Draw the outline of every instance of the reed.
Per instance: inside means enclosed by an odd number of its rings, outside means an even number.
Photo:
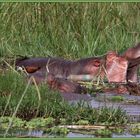
[[[1,37],[0,46],[0,57],[7,56],[19,55],[34,56],[58,56],[73,59],[92,56],[101,55],[105,53],[109,50],[114,50],[120,52],[133,45],[138,42],[140,37],[139,34],[140,26],[139,22],[140,8],[140,3],[41,3],[0,3],[0,20],[1,18],[0,27],[0,39]]]

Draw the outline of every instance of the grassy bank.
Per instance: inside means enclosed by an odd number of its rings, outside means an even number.
[[[139,42],[140,36],[140,22],[139,18],[140,14],[140,3],[0,3],[0,60],[0,116],[10,116],[11,118],[18,117],[27,120],[38,117],[42,117],[46,118],[50,117],[55,118],[55,123],[58,124],[62,123],[67,124],[78,124],[82,123],[93,124],[105,124],[111,125],[126,124],[127,120],[125,112],[120,109],[100,108],[102,109],[92,109],[89,105],[79,104],[75,106],[70,105],[63,100],[58,92],[50,90],[46,85],[34,86],[27,82],[23,75],[14,71],[14,65],[10,63],[11,59],[13,63],[17,55],[28,56],[53,56],[62,57],[70,59],[76,59],[84,57],[96,56],[105,54],[108,50],[114,50],[120,53],[124,51],[127,48]],[[2,65],[2,59],[7,61],[10,66],[8,66],[8,70],[4,69],[6,65]],[[9,62],[6,60],[9,59]]]
[[[125,112],[120,109],[121,108],[116,109],[104,107],[99,109],[94,109],[89,105],[87,103],[81,102],[78,103],[74,105],[75,104],[70,104],[63,100],[63,99],[57,91],[50,90],[47,86],[47,85],[44,84],[37,86],[28,82],[28,84],[26,84],[25,78],[21,75],[12,71],[7,71],[6,74],[1,74],[0,77],[0,84],[1,82],[0,91],[0,116],[6,116],[17,117],[21,118],[25,120],[29,120],[33,118],[40,117],[49,118],[47,117],[52,117],[56,119],[56,124],[61,122],[60,120],[62,119],[64,124],[76,124],[79,120],[87,121],[89,125],[90,124],[104,124],[115,125],[126,124],[127,120],[127,118]],[[108,115],[110,116],[108,119]]]
[[[1,20],[0,25],[0,57],[13,56],[17,55],[36,56],[58,56],[73,59],[92,56],[101,55],[105,53],[109,50],[114,50],[120,52],[133,45],[138,42],[140,38],[139,34],[140,28],[140,23],[139,19],[140,13],[140,3],[0,3],[0,16]]]
[[[124,126],[128,123],[128,119],[125,111],[120,108],[106,107],[97,108],[93,108],[87,103],[82,101],[74,104],[70,104],[63,99],[57,91],[50,90],[47,86],[43,84],[38,86],[26,82],[26,80],[22,74],[20,75],[12,70],[8,70],[5,72],[0,74],[0,84],[1,82],[0,91],[0,137],[15,137],[20,136],[26,137],[26,133],[33,131],[38,132],[43,130],[43,134],[48,134],[44,137],[55,136],[61,136],[65,137],[69,133],[71,129],[67,128],[67,127],[76,125],[76,127],[83,126],[88,127],[93,127],[94,131],[91,129],[89,134],[97,136],[107,137],[111,137],[113,131],[119,131],[123,132],[122,130]],[[85,130],[83,133],[88,134]],[[113,127],[113,130],[110,128]]]

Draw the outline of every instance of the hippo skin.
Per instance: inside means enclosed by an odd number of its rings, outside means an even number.
[[[135,46],[131,48],[128,48],[123,54],[119,55],[115,52],[112,51],[100,57],[95,57],[85,58],[73,61],[60,58],[45,57],[35,58],[27,58],[27,57],[19,59],[16,60],[16,68],[17,68],[21,67],[25,69],[28,74],[29,79],[32,75],[38,84],[44,82],[46,82],[50,87],[50,88],[58,90],[63,93],[86,93],[86,88],[80,85],[78,82],[74,81],[68,79],[69,76],[74,75],[90,75],[94,77],[100,76],[102,78],[106,77],[107,81],[111,83],[111,82],[118,83],[125,83],[129,81],[134,82],[134,83],[138,82],[137,73],[139,65],[140,59],[140,43]]]

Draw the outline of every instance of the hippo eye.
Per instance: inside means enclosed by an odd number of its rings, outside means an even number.
[[[99,67],[100,65],[100,61],[99,60],[95,60],[93,64],[94,66]]]

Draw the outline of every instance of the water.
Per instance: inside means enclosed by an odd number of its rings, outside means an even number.
[[[97,97],[92,97],[88,94],[68,94],[63,93],[62,95],[64,99],[70,103],[76,103],[82,100],[87,102],[94,108],[105,107],[103,106],[117,108],[119,107],[123,109],[122,110],[126,111],[127,116],[128,115],[130,123],[131,122],[140,122],[140,96],[137,96],[125,94],[121,94],[118,96],[122,96],[124,100],[119,102],[114,102],[110,100],[112,97],[117,96],[119,95],[114,93],[110,93],[104,94],[106,93],[100,93],[95,96]]]
[[[17,131],[13,131],[15,132],[9,131],[9,132],[7,136],[10,137],[25,138],[30,138],[28,137],[37,138],[41,138],[60,137],[75,138],[93,138],[97,136],[89,134],[82,134],[75,132],[70,132],[65,136],[50,135],[45,133],[41,130],[35,130],[29,131],[25,130],[27,131],[23,130],[19,130]],[[114,138],[140,138],[140,134],[134,135],[131,134],[127,132],[125,132],[121,134],[112,133],[111,137]],[[3,135],[0,136],[3,137]]]
[[[69,138],[81,138],[79,137],[86,138],[92,138],[96,136],[92,135],[89,135],[77,133],[71,132],[66,136]]]
[[[140,138],[140,134],[134,135],[127,133],[125,133],[120,135],[116,134],[114,134],[113,133],[112,138]]]
[[[129,120],[132,122],[140,122],[140,96],[134,96],[126,94],[120,95],[122,96],[124,100],[119,102],[114,102],[109,99],[113,98],[111,97],[118,96],[118,94],[108,93],[109,94],[104,94],[100,93],[95,97],[91,97],[90,95],[86,94],[87,95],[73,94],[62,94],[62,95],[66,101],[67,101],[70,103],[76,103],[82,100],[83,100],[89,103],[93,108],[97,108],[105,106],[108,107],[112,107],[117,108],[115,107],[120,107],[126,112],[129,117]],[[32,130],[28,131],[18,130],[16,131],[9,131],[8,137],[56,137],[58,136],[50,135],[43,132],[45,131],[39,130]],[[130,134],[129,131],[124,131],[122,134],[112,133],[111,137],[116,138],[134,138],[136,137],[140,138],[140,134],[134,135]],[[80,137],[86,137],[88,138],[95,137],[94,135],[90,135],[73,132],[71,130],[65,137],[73,138]],[[1,138],[3,133],[4,135],[4,132],[1,132]]]
[[[91,106],[94,108],[103,107],[103,106],[116,108],[121,107],[122,110],[126,111],[127,116],[128,115],[130,123],[131,122],[140,122],[140,96],[134,96],[126,94],[120,95],[122,96],[124,100],[119,102],[116,102],[110,101],[111,98],[115,96],[118,96],[118,94],[98,94],[96,98],[93,98],[90,102]]]

